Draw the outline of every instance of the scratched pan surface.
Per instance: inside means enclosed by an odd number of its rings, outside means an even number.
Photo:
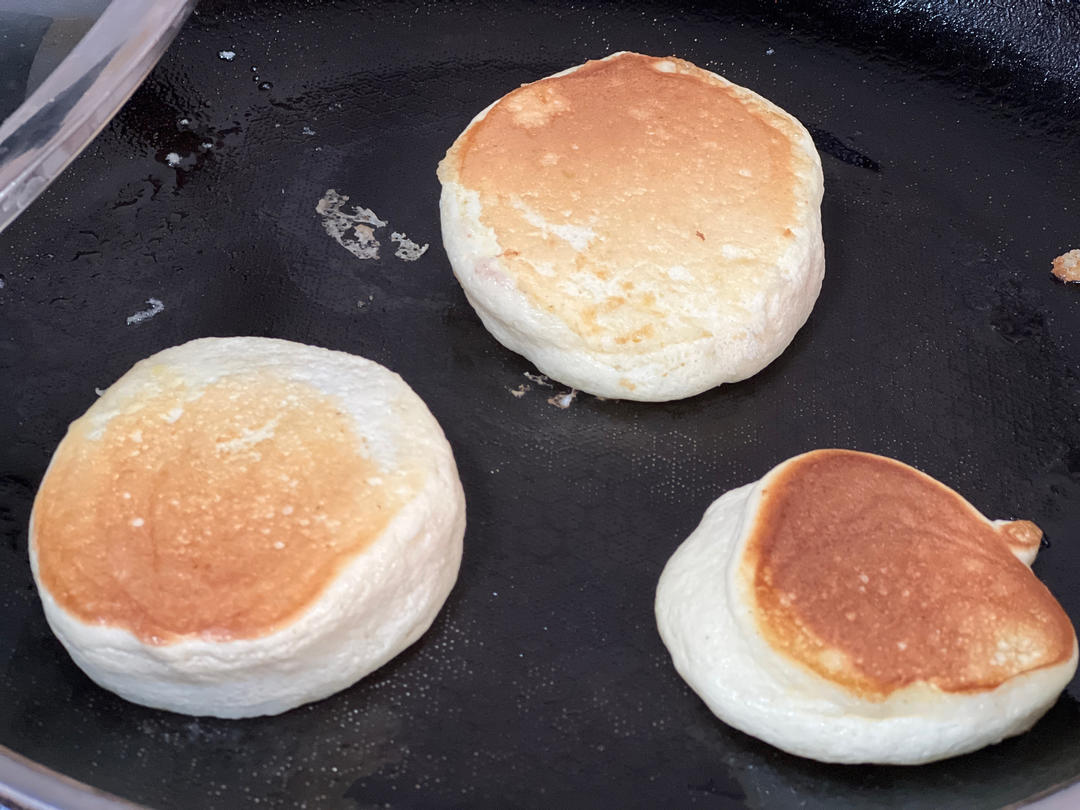
[[[888,454],[918,466],[958,489],[990,516],[1034,518],[1051,539],[1034,568],[1080,624],[1080,288],[1057,283],[1048,272],[1052,258],[1080,244],[1080,141],[1076,9],[1040,4],[1041,17],[1021,4],[1003,21],[879,3],[702,6],[534,3],[428,5],[282,2],[203,5],[141,89],[97,140],[0,240],[0,360],[4,390],[0,429],[0,743],[79,780],[158,807],[658,807],[962,808],[1011,805],[1080,777],[1080,688],[1076,681],[1033,732],[969,756],[920,768],[836,767],[791,757],[719,723],[678,679],[655,632],[651,599],[662,565],[714,498],[804,449],[837,445]],[[359,353],[395,368],[427,400],[454,445],[469,501],[467,546],[459,584],[430,632],[410,650],[353,689],[282,716],[238,722],[189,718],[129,705],[87,681],[50,635],[31,584],[24,535],[33,492],[66,425],[138,358],[196,336],[271,335]],[[827,276],[813,317],[781,358],[757,377],[683,402],[651,405],[577,397],[565,411],[547,402],[554,393],[522,376],[533,368],[489,339],[451,276],[439,239],[435,164],[474,113],[523,81],[623,48],[686,57],[766,94],[811,126],[824,157]],[[331,187],[387,220],[380,259],[361,261],[329,238],[314,207]],[[431,247],[414,263],[394,257],[391,230]],[[129,325],[153,298],[164,310]]]

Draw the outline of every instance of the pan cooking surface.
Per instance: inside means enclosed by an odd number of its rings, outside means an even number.
[[[1080,285],[1064,286],[1048,273],[1052,258],[1080,244],[1080,133],[1071,78],[1047,73],[1076,60],[990,52],[981,67],[968,59],[981,34],[954,30],[938,64],[891,21],[869,30],[878,3],[865,4],[850,43],[839,43],[827,23],[792,10],[622,9],[616,4],[309,4],[282,2],[203,5],[129,104],[65,174],[0,238],[0,362],[8,400],[0,415],[0,743],[82,781],[157,807],[727,806],[838,808],[1003,806],[1080,777],[1080,685],[1076,682],[1031,733],[971,755],[921,768],[830,767],[784,754],[718,722],[676,675],[655,631],[651,602],[660,569],[712,500],[800,451],[832,445],[882,453],[913,464],[957,489],[990,517],[1035,519],[1051,541],[1033,568],[1080,624]],[[50,635],[32,586],[24,536],[33,493],[67,424],[137,359],[200,335],[272,335],[362,354],[397,370],[429,404],[453,444],[468,498],[469,527],[460,581],[430,632],[406,653],[346,692],[279,717],[240,721],[187,718],[131,705],[91,684]],[[435,164],[474,113],[519,84],[618,49],[679,55],[752,88],[796,115],[811,129],[824,158],[826,279],[815,313],[783,356],[756,377],[683,402],[649,405],[576,396],[565,410],[548,401],[568,391],[527,377],[536,370],[487,336],[452,277],[440,244]],[[362,260],[332,239],[315,207],[331,188],[386,220],[379,258]],[[392,230],[430,248],[413,262],[395,256]]]

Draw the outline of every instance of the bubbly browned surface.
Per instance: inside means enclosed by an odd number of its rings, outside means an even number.
[[[60,606],[83,621],[127,628],[145,642],[163,645],[192,635],[217,640],[258,637],[279,628],[314,601],[343,565],[365,549],[404,502],[402,493],[415,484],[409,473],[381,471],[365,454],[348,417],[333,399],[304,384],[246,374],[223,379],[197,396],[178,381],[114,417],[97,439],[87,416],[75,422],[60,447],[36,499],[32,541],[36,545],[41,581]]]
[[[1010,552],[1007,528],[994,529],[955,492],[915,470],[891,459],[848,451],[826,450],[798,458],[766,485],[756,525],[743,558],[752,579],[758,624],[773,647],[865,698],[880,698],[920,680],[950,692],[992,689],[1014,675],[1066,661],[1073,651],[1074,633],[1068,617],[1042,583]],[[1030,527],[1021,527],[1021,534],[1029,538]]]
[[[650,351],[669,343],[711,336],[692,316],[695,294],[737,305],[755,290],[763,263],[774,262],[792,238],[796,195],[808,193],[795,172],[809,173],[808,161],[792,154],[797,125],[740,90],[684,61],[625,54],[605,61],[593,61],[567,75],[540,80],[509,93],[459,139],[440,168],[440,176],[479,193],[482,222],[497,234],[503,266],[534,305],[557,316],[596,350]],[[574,239],[588,246],[575,249]]]

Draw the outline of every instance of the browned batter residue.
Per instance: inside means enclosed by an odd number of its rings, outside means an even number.
[[[345,564],[368,546],[417,486],[415,473],[383,471],[366,455],[348,417],[334,400],[307,385],[264,376],[240,375],[223,379],[199,394],[176,382],[111,419],[100,438],[94,438],[88,416],[75,422],[61,445],[36,499],[32,541],[36,546],[41,580],[60,606],[83,621],[127,628],[145,642],[164,645],[192,635],[218,640],[258,637],[281,627],[314,601]]]
[[[1063,282],[1072,283],[1080,282],[1080,249],[1069,251],[1053,260],[1052,265],[1052,273]]]
[[[987,690],[1018,674],[1065,661],[1072,653],[1075,636],[1068,617],[1046,588],[1009,549],[1037,542],[1034,524],[1020,521],[996,528],[986,522],[954,491],[905,465],[886,458],[848,451],[824,450],[799,458],[766,485],[756,528],[747,545],[743,570],[752,580],[759,626],[773,646],[821,675],[869,699],[881,699],[897,689],[922,681],[949,692]]]
[[[684,315],[696,305],[678,297],[680,290],[739,303],[761,271],[761,261],[773,262],[783,249],[783,231],[796,220],[797,173],[811,170],[793,151],[796,127],[786,118],[686,61],[626,54],[607,60],[590,62],[576,71],[523,86],[504,97],[454,145],[440,169],[440,176],[479,193],[482,222],[494,231],[503,250],[502,262],[524,294],[536,305],[556,315],[595,349],[613,350],[602,338],[611,335],[620,350],[648,351],[672,342],[702,338],[701,326]],[[634,281],[634,290],[614,295],[620,281]],[[657,305],[658,292],[677,302],[669,309]],[[676,278],[665,275],[672,264],[680,267]]]

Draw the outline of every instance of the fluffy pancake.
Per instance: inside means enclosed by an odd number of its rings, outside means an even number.
[[[531,359],[542,372],[566,384],[602,396],[646,400],[676,399],[754,374],[780,354],[807,318],[819,291],[824,267],[819,211],[822,189],[820,162],[808,133],[793,117],[754,93],[682,60],[618,53],[519,88],[481,112],[455,142],[439,166],[444,244],[454,272],[483,323],[501,343]]]
[[[350,355],[278,340],[233,338],[197,340],[143,360],[111,387],[70,429],[56,451],[35,500],[30,529],[31,562],[49,623],[77,663],[98,683],[136,702],[182,712],[232,717],[276,713],[344,688],[400,652],[428,627],[456,579],[464,527],[463,497],[450,449],[431,413],[400,378],[375,363]]]
[[[819,450],[790,459],[754,483],[726,493],[710,507],[698,529],[676,551],[661,576],[656,599],[657,626],[679,672],[720,719],[790,752],[824,761],[917,764],[967,752],[1026,730],[1050,707],[1077,669],[1076,637],[1067,615],[1028,568],[1038,550],[1041,532],[1029,521],[989,521],[954,491],[914,469],[888,458],[842,450]]]

